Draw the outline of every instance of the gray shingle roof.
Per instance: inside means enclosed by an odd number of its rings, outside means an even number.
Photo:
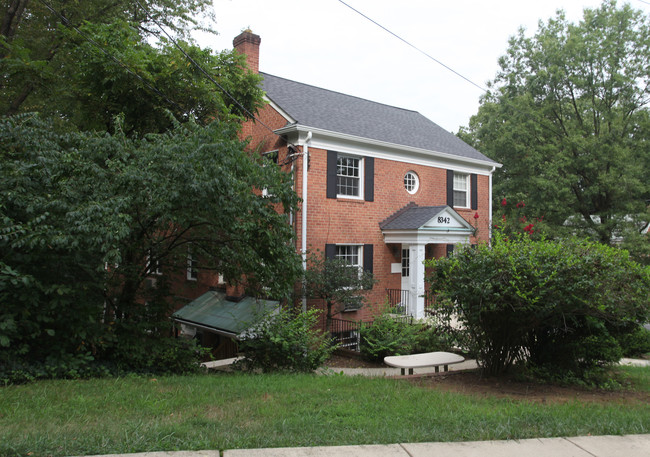
[[[418,206],[414,203],[410,203],[383,221],[379,224],[381,230],[417,230],[447,207],[446,205],[438,206]]]
[[[263,88],[268,97],[301,125],[416,148],[455,155],[465,158],[494,162],[452,134],[415,111],[403,109],[316,87],[267,74],[259,73],[264,77]]]

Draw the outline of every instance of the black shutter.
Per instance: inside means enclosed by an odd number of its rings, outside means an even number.
[[[325,250],[325,254],[326,258],[332,260],[335,258],[336,254],[336,245],[334,244],[326,244]]]
[[[363,266],[364,270],[373,273],[373,244],[364,244],[363,251]]]
[[[477,174],[471,174],[470,177],[470,181],[471,203],[471,209],[473,210],[477,210],[478,208],[478,195]]]
[[[338,155],[336,151],[327,151],[327,182],[326,197],[335,199],[337,196],[337,155]]]
[[[448,257],[450,257],[452,253],[453,255],[454,249],[454,245],[452,244],[447,244],[446,249],[447,258]]]
[[[364,244],[363,251],[363,266],[364,270],[372,274],[373,272],[373,244]]]
[[[370,157],[367,157],[363,159],[365,164],[364,177],[364,200],[370,202],[374,201],[374,158]]]
[[[447,170],[447,205],[451,207],[453,207],[454,198],[453,197],[453,183],[454,171],[452,170]]]

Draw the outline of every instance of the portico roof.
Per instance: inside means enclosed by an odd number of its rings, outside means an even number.
[[[474,234],[475,229],[451,207],[446,205],[440,206],[419,206],[412,202],[379,223],[386,243],[426,244],[431,243],[469,243],[469,236]]]

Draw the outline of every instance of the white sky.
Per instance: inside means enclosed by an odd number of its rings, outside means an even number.
[[[337,0],[214,0],[217,37],[197,37],[200,45],[217,50],[232,49],[232,39],[246,28],[261,36],[260,70],[281,77],[399,107],[417,111],[449,131],[457,132],[460,126],[466,126],[471,116],[477,112],[482,91],[367,20]],[[344,0],[350,5],[420,49],[482,87],[495,76],[498,69],[498,58],[506,52],[509,38],[523,25],[529,36],[536,32],[539,19],[545,22],[561,7],[571,22],[579,22],[585,7],[595,8],[602,4],[599,0]],[[650,3],[640,0],[629,0],[632,7],[650,13]]]

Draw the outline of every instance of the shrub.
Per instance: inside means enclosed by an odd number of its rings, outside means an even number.
[[[295,314],[282,309],[279,313],[267,316],[250,330],[250,337],[240,341],[239,349],[243,357],[234,367],[245,370],[261,370],[265,372],[278,371],[309,372],[319,368],[337,347],[331,344],[328,335],[315,329],[321,312],[317,310],[311,310],[304,313]]]
[[[377,317],[372,323],[363,325],[360,334],[360,350],[362,355],[366,358],[373,361],[383,361],[383,357],[394,355],[404,355],[412,353],[418,339],[418,327],[402,319],[396,318],[387,313]]]
[[[428,324],[412,324],[416,326],[416,338],[415,343],[412,349],[412,353],[419,353],[441,351],[449,351],[455,349],[453,343],[451,336],[440,327]]]
[[[447,317],[454,315],[468,334],[480,365],[487,374],[496,374],[506,371],[515,363],[522,362],[529,366],[548,367],[551,371],[572,372],[577,378],[591,376],[590,371],[617,361],[622,351],[617,340],[634,329],[636,323],[647,321],[649,304],[647,292],[650,288],[650,270],[630,260],[625,251],[595,243],[573,239],[556,242],[531,240],[527,237],[505,238],[497,233],[492,246],[482,245],[476,248],[458,249],[451,258],[429,260],[431,292],[439,297],[436,311]]]
[[[618,337],[618,341],[623,351],[623,355],[628,357],[641,356],[650,353],[650,330],[648,330],[642,326],[636,326],[633,330]]]

